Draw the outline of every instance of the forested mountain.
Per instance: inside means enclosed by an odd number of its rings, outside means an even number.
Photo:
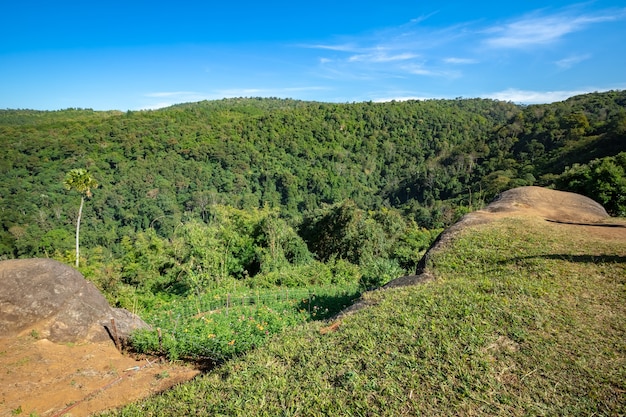
[[[334,224],[340,229],[352,223],[360,234],[374,234],[407,241],[406,227],[424,231],[444,227],[464,212],[478,207],[502,190],[522,185],[542,185],[582,192],[606,205],[615,214],[625,213],[626,149],[626,90],[576,96],[560,103],[526,106],[484,99],[433,100],[400,102],[335,104],[279,99],[230,99],[183,104],[155,111],[106,112],[78,109],[56,111],[0,110],[0,226],[0,258],[43,256],[71,256],[79,196],[63,189],[63,179],[70,169],[85,168],[99,184],[84,207],[81,243],[91,258],[97,251],[103,264],[114,262],[123,277],[139,237],[157,246],[194,227],[216,227],[217,222],[238,223],[248,232],[229,238],[221,237],[241,265],[222,270],[222,275],[250,274],[263,270],[259,245],[269,251],[273,231],[290,229],[281,252],[289,262],[311,258],[360,260],[341,252],[330,254],[314,239],[325,234],[315,228]],[[170,258],[153,271],[158,275],[186,262],[184,257]],[[328,215],[351,216],[340,225],[328,221]],[[397,248],[385,252],[404,265]],[[374,249],[367,257],[381,252]]]

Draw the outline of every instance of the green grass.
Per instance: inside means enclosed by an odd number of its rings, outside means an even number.
[[[175,300],[161,304],[148,314],[144,314],[144,319],[151,325],[153,329],[135,331],[130,337],[130,348],[137,353],[164,356],[171,360],[209,361],[219,363],[232,357],[262,345],[272,336],[283,331],[287,328],[313,320],[323,320],[334,315],[352,303],[359,295],[358,284],[319,287],[251,290],[231,293],[215,292]]]
[[[182,415],[301,416],[503,415],[510,416],[565,415],[625,415],[626,404],[626,243],[617,240],[608,243],[576,234],[576,226],[557,225],[531,219],[509,219],[463,231],[449,248],[436,254],[428,266],[438,279],[421,286],[380,291],[365,294],[374,305],[344,318],[335,332],[320,332],[328,323],[311,322],[273,336],[266,345],[227,362],[224,366],[162,394],[110,413],[115,416],[178,416]]]

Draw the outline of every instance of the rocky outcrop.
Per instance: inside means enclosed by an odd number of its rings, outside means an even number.
[[[78,271],[57,261],[49,259],[18,259],[0,261],[0,337],[16,336],[27,332],[36,331],[39,336],[54,342],[100,341],[111,340],[114,333],[121,339],[126,339],[133,329],[148,327],[139,317],[123,309],[112,308],[104,297],[91,282],[87,281]]]
[[[533,216],[542,218],[547,221],[555,222],[581,224],[598,224],[610,217],[603,206],[591,199],[582,195],[574,193],[533,186],[526,186],[513,189],[504,192],[499,195],[484,209],[469,213],[449,228],[445,230],[424,256],[418,266],[418,273],[424,272],[425,267],[430,255],[444,246],[461,230],[469,226],[489,222],[496,218],[522,216]]]
[[[433,253],[440,250],[450,242],[458,232],[469,226],[486,223],[501,217],[528,216],[537,216],[551,222],[566,223],[570,224],[599,225],[610,217],[602,205],[587,197],[574,193],[533,186],[528,186],[511,189],[502,193],[483,209],[466,214],[459,221],[442,232],[420,261],[415,275],[411,275],[398,278],[386,284],[383,288],[387,288],[418,284],[434,278],[426,269],[427,262]]]

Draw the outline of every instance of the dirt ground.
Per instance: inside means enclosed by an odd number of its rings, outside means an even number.
[[[165,390],[177,384],[194,378],[200,371],[188,366],[163,363],[154,359],[140,359],[120,354],[113,343],[56,344],[44,339],[40,340],[30,334],[15,338],[0,338],[0,416],[18,415],[47,417],[66,416],[86,416],[123,405]]]

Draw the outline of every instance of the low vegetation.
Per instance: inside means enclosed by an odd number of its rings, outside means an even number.
[[[153,329],[138,331],[132,334],[130,345],[134,352],[162,356],[172,360],[182,359],[198,363],[203,366],[213,366],[242,353],[263,345],[272,336],[288,328],[314,320],[324,320],[338,313],[359,296],[359,287],[354,285],[334,285],[325,287],[289,288],[228,293],[217,291],[175,300],[158,306],[143,315],[144,319],[152,325]]]
[[[626,248],[621,240],[606,241],[577,233],[574,226],[559,225],[532,218],[507,219],[466,229],[445,249],[431,259],[429,267],[438,279],[419,286],[366,293],[365,297],[374,305],[333,323],[313,322],[283,331],[271,338],[265,346],[255,349],[194,380],[165,393],[106,415],[115,416],[242,415],[285,415],[312,416],[335,415],[621,415],[626,408],[626,324],[623,319],[626,315]]]

